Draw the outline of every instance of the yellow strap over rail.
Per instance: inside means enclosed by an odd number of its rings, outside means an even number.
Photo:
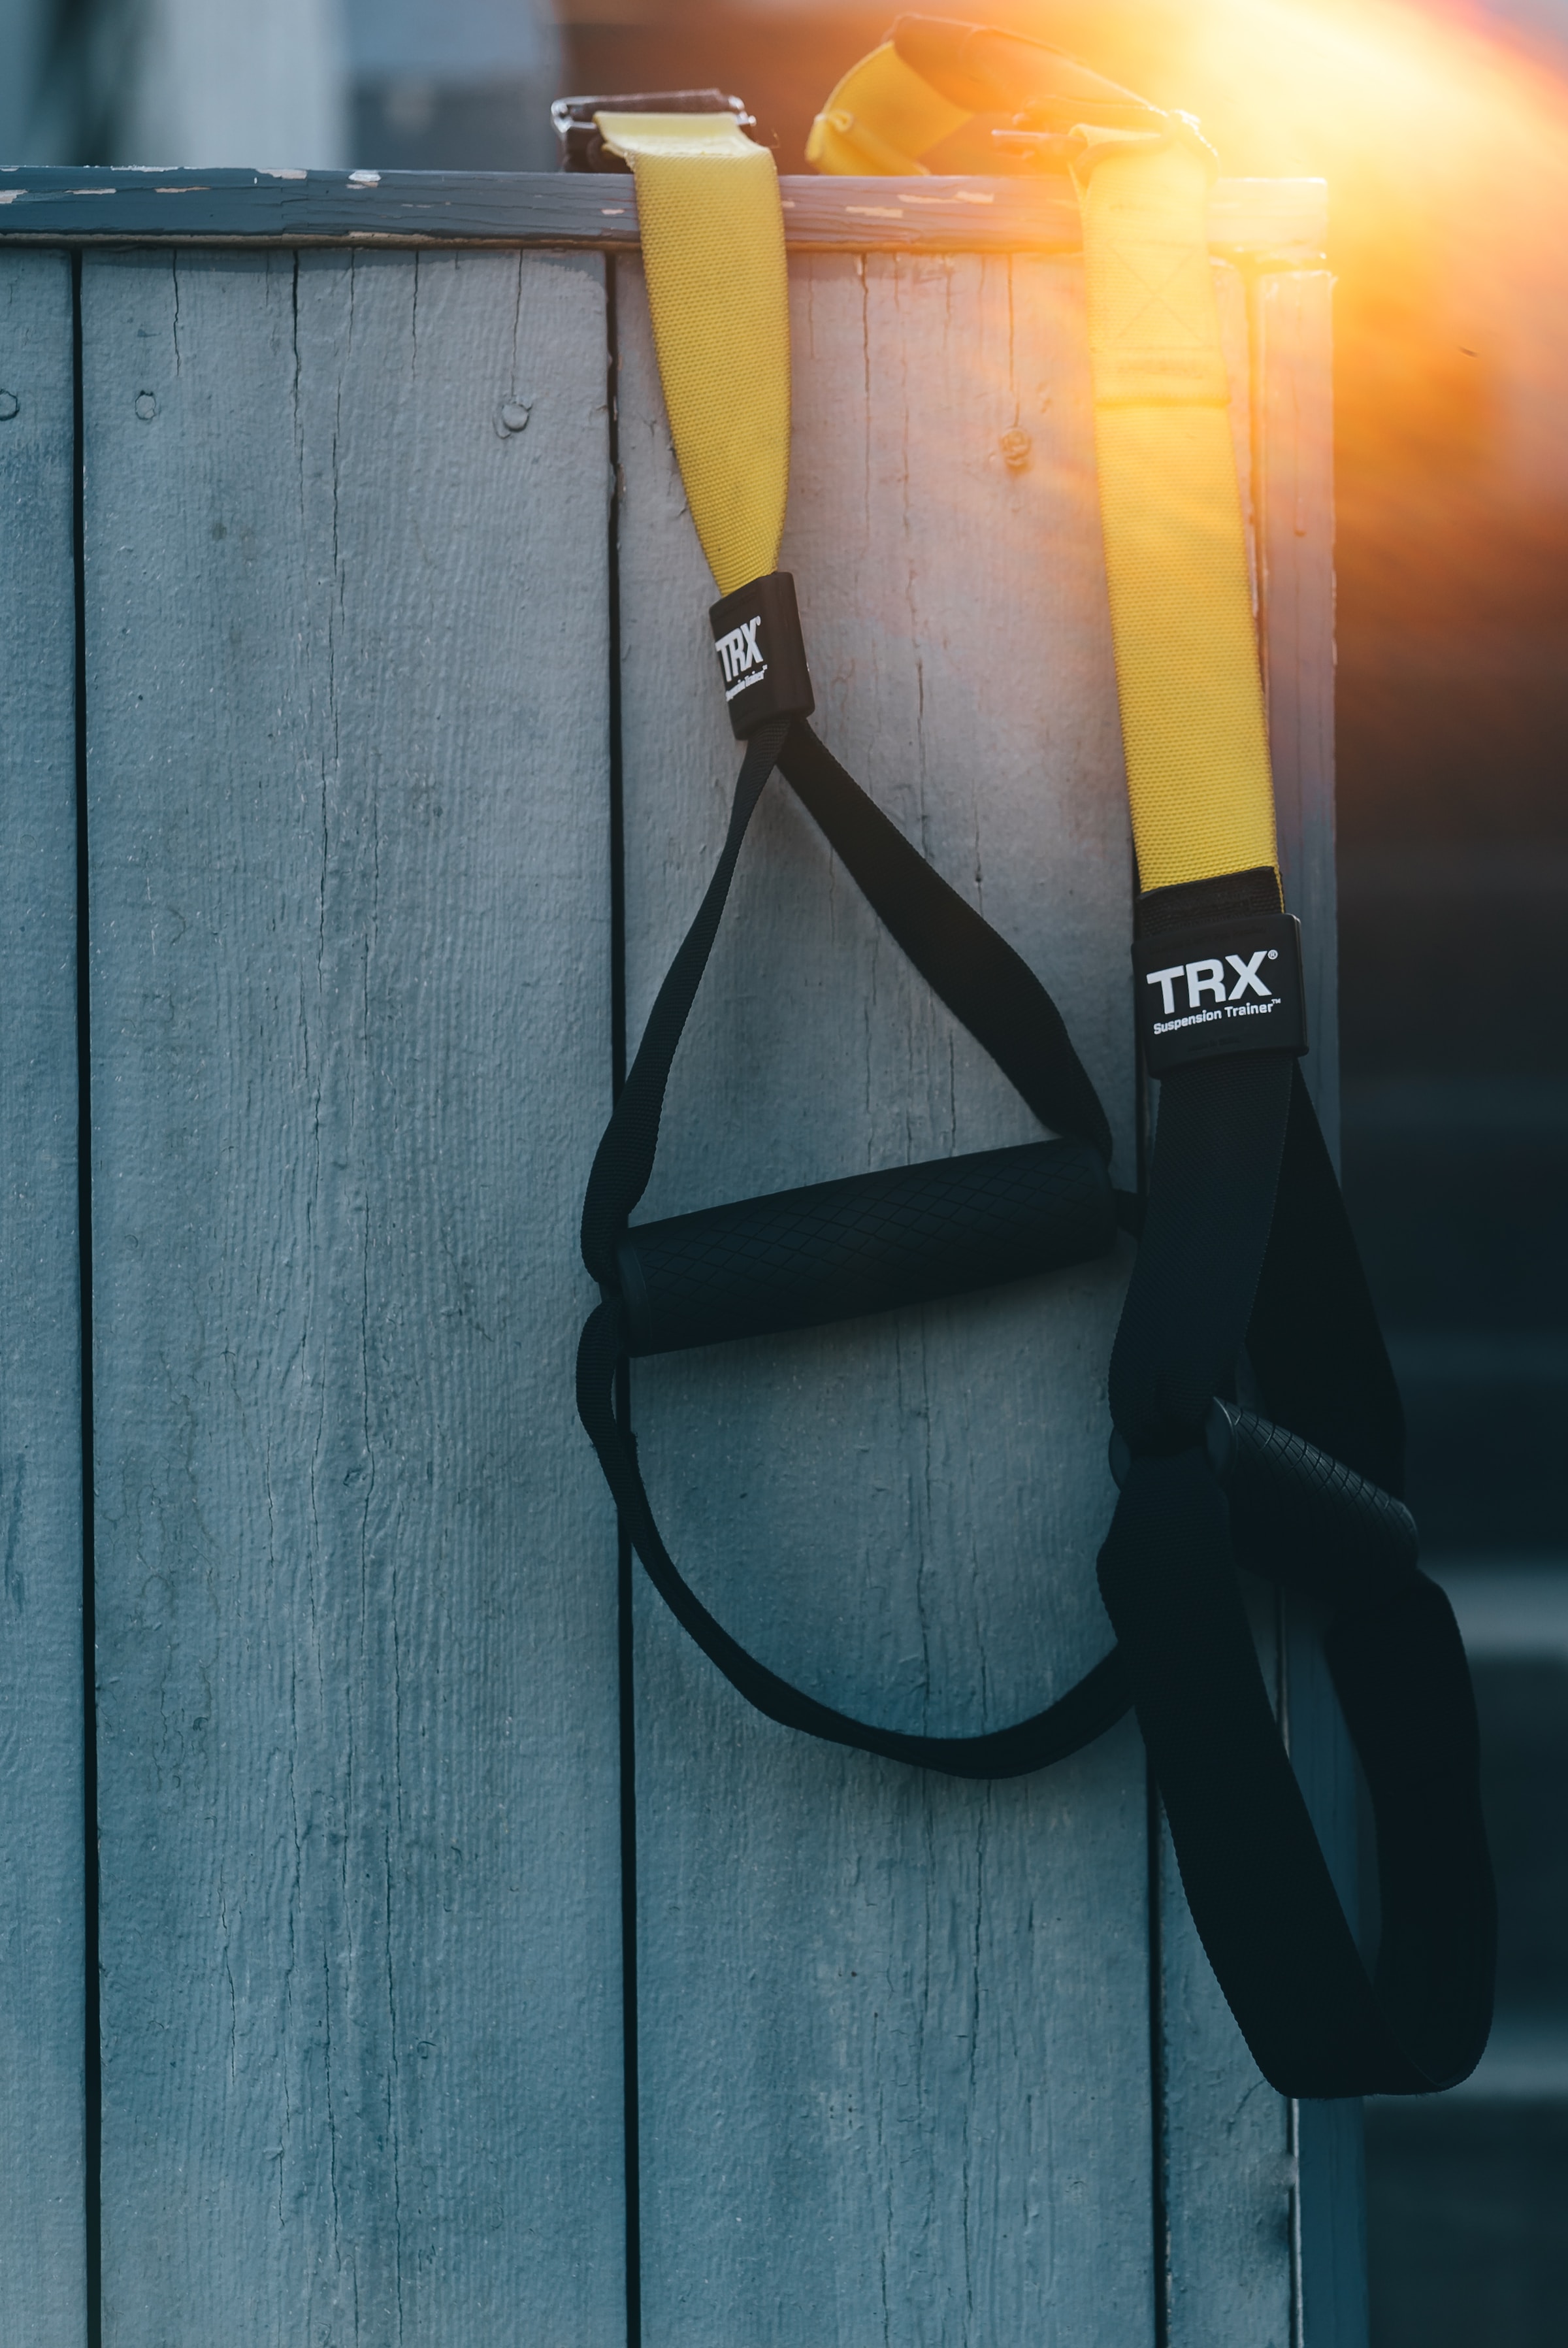
[[[775,570],[787,501],[790,428],[790,355],[784,238],[776,170],[771,154],[750,140],[730,115],[641,115],[603,111],[594,117],[607,147],[632,166],[655,345],[673,440],[694,525],[722,596]]]
[[[918,158],[969,119],[964,109],[946,99],[898,57],[890,41],[864,57],[843,77],[812,126],[806,147],[807,161],[825,173],[845,176],[924,175],[927,168]]]
[[[1240,498],[1227,413],[1229,395],[1205,231],[1214,156],[1183,118],[1165,117],[1153,129],[1079,126],[1069,138],[1082,215],[1100,499],[1132,819],[1142,889],[1145,891],[1277,863],[1273,791]],[[887,174],[917,168],[923,120],[934,126],[927,146],[969,118],[933,88],[929,118],[923,118],[908,88],[921,80],[887,44],[846,74],[815,127],[810,157],[825,172]]]

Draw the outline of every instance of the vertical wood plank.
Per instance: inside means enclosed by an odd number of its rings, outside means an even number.
[[[1144,1770],[1130,1724],[1051,1772],[999,1786],[961,1785],[795,1738],[751,1714],[641,1589],[637,1658],[643,2312],[647,2348],[997,2343],[1042,2335],[1122,2348],[1153,2333]],[[1080,270],[1045,258],[818,256],[792,269],[796,422],[787,566],[797,574],[825,737],[911,838],[1020,947],[1061,1004],[1117,1127],[1119,1179],[1133,1169],[1129,958],[1131,859],[1095,498]],[[1126,1269],[1121,1261],[938,1309],[640,1366],[633,1395],[642,1460],[671,1544],[723,1621],[768,1661],[834,1702],[896,1725],[954,1732],[1000,1724],[1059,1693],[1110,1644],[1092,1565],[1113,1497],[1105,1465],[1105,1370]],[[763,808],[676,1075],[649,1214],[844,1172],[1031,1137],[1029,1113],[904,965],[784,788]],[[716,852],[737,757],[711,675],[706,578],[671,460],[636,269],[624,267],[620,399],[629,1030],[634,1039]],[[1009,470],[1001,436],[1027,433],[1026,464]]]
[[[65,254],[11,252],[0,262],[0,562],[8,595],[0,646],[0,1096],[5,1099],[4,1180],[0,1184],[0,1508],[5,1528],[0,1600],[0,1770],[6,1796],[0,1869],[0,2348],[75,2348],[85,2337],[83,1705],[80,1314],[77,1148],[75,613],[72,510],[74,450],[71,269]]]
[[[1265,2082],[1242,2037],[1195,1932],[1167,1828],[1161,1848],[1163,2030],[1165,2106],[1164,2137],[1168,2255],[1167,2285],[1168,2348],[1299,2348],[1294,2322],[1297,2298],[1296,2153],[1292,2107]],[[1248,1594],[1260,1659],[1277,1709],[1283,1694],[1277,1610],[1267,1589],[1249,1582]]]
[[[588,1302],[573,1244],[577,1204],[610,1086],[603,264],[589,257],[338,253],[95,258],[86,274],[97,1304],[106,2340],[112,2348],[210,2348],[213,2342],[602,2344],[624,2337],[613,1521],[569,1399],[574,1332]]]
[[[1242,2040],[1194,1931],[1167,1830],[1161,1833],[1160,1865],[1166,2320],[1170,2347],[1292,2348],[1294,2157],[1289,2107],[1265,2085]],[[1270,511],[1262,455],[1269,434],[1258,382],[1255,332],[1247,289],[1234,267],[1216,270],[1233,396],[1231,415],[1261,630],[1267,642]],[[1247,1591],[1261,1664],[1277,1702],[1281,1692],[1278,1628],[1273,1593],[1257,1585]]]
[[[1204,2348],[1214,2340],[1305,2343],[1305,2348],[1365,2348],[1365,2267],[1358,2105],[1288,2105],[1265,2085],[1228,2012],[1191,1925],[1167,1838],[1163,1865],[1171,2246],[1171,2348]],[[1322,272],[1264,273],[1250,297],[1260,611],[1281,855],[1287,905],[1303,918],[1312,1051],[1303,1065],[1332,1149],[1338,1144],[1333,773],[1333,542],[1330,279]],[[1255,1585],[1257,1637],[1298,1775],[1342,1895],[1354,1910],[1355,1812],[1350,1754],[1310,1611]]]
[[[1261,273],[1252,294],[1256,392],[1264,654],[1281,863],[1287,904],[1302,920],[1310,1050],[1302,1065],[1330,1148],[1337,1163],[1339,1121],[1334,753],[1334,535],[1331,275],[1323,270]]]
[[[1262,272],[1254,290],[1264,514],[1265,640],[1282,861],[1288,904],[1302,917],[1312,1050],[1302,1065],[1329,1148],[1338,1161],[1339,1119],[1336,866],[1335,862],[1332,277],[1327,271]],[[1296,2112],[1298,2316],[1305,2348],[1365,2348],[1368,2324],[1364,2160],[1360,2104],[1302,2104]],[[1303,1601],[1283,1604],[1286,1696],[1292,1758],[1341,1899],[1354,1923],[1357,1914],[1357,1805],[1353,1755],[1322,1651],[1320,1618]]]

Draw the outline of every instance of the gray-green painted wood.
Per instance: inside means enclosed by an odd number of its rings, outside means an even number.
[[[609,1092],[607,440],[602,264],[590,257],[168,254],[89,260],[85,283],[103,1973],[105,2337],[111,2348],[615,2343],[623,2333],[614,1531],[569,1394],[572,1341],[588,1296],[572,1245],[577,1203]],[[532,402],[525,431],[504,430],[507,402]]]
[[[1153,2335],[1144,1768],[1130,1725],[1050,1773],[990,1787],[926,1776],[794,1738],[752,1715],[641,1591],[637,1682],[644,2336],[650,2346],[991,2343],[1049,2334],[1115,2348]],[[1055,992],[1112,1114],[1122,1176],[1134,1168],[1129,984],[1130,851],[1093,479],[1080,271],[1072,263],[973,257],[803,261],[793,269],[796,425],[787,566],[797,572],[825,737],[920,847],[1021,948]],[[1055,1694],[1110,1644],[1092,1562],[1113,1496],[1104,1460],[1104,1377],[1125,1269],[1119,1263],[897,1319],[648,1365],[633,1387],[642,1457],[672,1546],[734,1632],[819,1694],[899,1725],[954,1731],[1001,1724]],[[647,1211],[1030,1136],[1030,1117],[891,948],[798,808],[776,786],[764,808],[671,1093],[665,1150]],[[620,424],[629,1027],[634,1037],[715,851],[736,757],[712,683],[702,608],[712,593],[672,467],[635,270],[623,265]],[[1009,470],[1003,437],[1028,434],[1027,463]]]
[[[1185,1900],[1168,1830],[1163,1830],[1160,1855],[1163,2050],[1164,2075],[1163,2147],[1168,2246],[1165,2287],[1170,2348],[1297,2348],[1296,2313],[1300,2303],[1296,2143],[1294,2107],[1266,2083],[1240,2034],[1200,1943]],[[1283,1691],[1278,1610],[1272,1590],[1252,1581],[1247,1591],[1261,1664],[1277,1711]],[[1334,2348],[1332,2334],[1323,2343],[1314,2335],[1308,2348]]]
[[[1334,526],[1331,275],[1321,270],[1262,273],[1254,285],[1252,305],[1259,422],[1258,456],[1264,652],[1282,874],[1289,906],[1302,920],[1311,1048],[1302,1065],[1329,1147],[1337,1163],[1339,1103],[1334,766]]]
[[[0,170],[0,242],[36,239],[77,242],[169,242],[466,243],[489,242],[575,245],[636,251],[640,239],[635,189],[623,175],[477,172],[110,170]],[[786,234],[792,245],[844,250],[1076,250],[1081,240],[1078,203],[1061,177],[999,179],[823,179],[803,174],[782,180]],[[1217,182],[1210,205],[1210,237],[1217,251],[1321,253],[1327,231],[1324,181],[1236,180]]]
[[[609,1094],[608,582],[601,263],[589,256],[148,253],[87,263],[107,2336],[115,2348],[212,2340],[618,2341],[623,2333],[613,1540],[567,1395],[581,1179]],[[1162,1869],[1163,2113],[1151,2068],[1142,1762],[1126,1728],[1063,1769],[1010,1787],[959,1787],[795,1740],[748,1714],[638,1584],[644,2336],[654,2344],[1151,2339],[1162,2293],[1173,2341],[1359,2348],[1358,2136],[1348,2107],[1290,2114],[1253,2071]],[[1038,254],[796,258],[798,462],[787,560],[799,574],[828,739],[1030,957],[1061,1000],[1118,1121],[1130,1175],[1128,866],[1074,264]],[[1102,1472],[1103,1374],[1118,1287],[1103,1272],[829,1335],[645,1366],[638,1415],[656,1495],[700,1587],[766,1657],[837,1701],[937,1728],[993,1725],[1051,1693],[1102,1649],[1091,1557],[1111,1493]],[[43,582],[7,636],[8,707],[28,746],[11,859],[13,1141],[35,1140],[31,1189],[7,1189],[41,1244],[12,1251],[5,1461],[51,1607],[12,1629],[14,1770],[31,1772],[9,1849],[12,2211],[1,2334],[81,2337],[78,1653],[67,263],[12,251],[0,273],[17,352],[52,352],[45,430],[11,485],[12,574]],[[1025,1135],[1030,1122],[976,1049],[930,1004],[776,785],[671,1094],[671,1145],[645,1210]],[[736,759],[714,695],[702,609],[711,591],[681,501],[633,264],[620,263],[628,979],[632,1035],[709,869]],[[1252,392],[1235,410],[1248,479],[1292,901],[1332,934],[1327,304],[1320,277],[1265,273],[1252,294]],[[1291,1617],[1281,1659],[1259,1621],[1312,1803],[1345,1859],[1350,1780],[1309,1628]],[[1320,1035],[1309,1073],[1331,1117],[1332,956],[1313,966]],[[1248,386],[1239,281],[1221,271],[1235,376]],[[1158,2132],[1168,2240],[1156,2258],[1152,2150]],[[1002,435],[1023,430],[1027,462],[1009,470]]]
[[[1266,632],[1272,737],[1284,872],[1289,901],[1304,920],[1314,1048],[1303,1066],[1330,1149],[1338,1162],[1339,1120],[1334,764],[1334,528],[1331,277],[1322,270],[1261,273],[1255,294],[1265,511]],[[1303,2103],[1295,2114],[1299,2191],[1296,2217],[1301,2331],[1307,2348],[1365,2348],[1368,2328],[1364,2155],[1360,2103]],[[1285,1689],[1290,1748],[1339,1894],[1354,1923],[1358,1904],[1356,1766],[1321,1646],[1322,1617],[1294,1599],[1284,1605]]]
[[[72,302],[69,262],[62,255],[9,253],[0,260],[0,560],[8,602],[0,640],[0,1774],[5,1788],[4,1859],[0,1866],[0,2348],[77,2348],[85,2336],[83,1710],[80,1313],[77,1151],[75,608],[72,539]]]

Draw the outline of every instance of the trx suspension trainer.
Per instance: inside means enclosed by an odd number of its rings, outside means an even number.
[[[1306,1047],[1297,924],[1282,908],[1266,726],[1205,218],[1214,159],[1195,129],[1044,46],[984,28],[908,16],[833,92],[807,152],[825,170],[899,174],[978,115],[1006,119],[1004,141],[1071,174],[1081,208],[1102,519],[1138,877],[1133,983],[1143,1064],[1162,1087],[1145,1200],[1112,1187],[1110,1126],[1053,1003],[1020,957],[907,843],[818,740],[792,579],[775,569],[788,491],[789,364],[784,247],[776,172],[736,103],[711,91],[558,105],[569,168],[633,171],[657,356],[690,510],[721,594],[711,613],[722,686],[743,752],[726,840],[697,915],[670,966],[592,1167],[582,1217],[583,1260],[603,1291],[579,1347],[578,1406],[644,1569],[689,1633],[746,1698],[774,1720],[839,1743],[964,1776],[1010,1776],[1062,1758],[1136,1709],[1199,1935],[1255,2059],[1280,2093],[1317,2097],[1431,2091],[1469,2075],[1490,2029],[1495,1926],[1469,1673],[1448,1600],[1418,1568],[1416,1529],[1402,1504],[1401,1407],[1332,1168],[1296,1061]],[[1106,1254],[1121,1227],[1140,1241],[1109,1370],[1117,1504],[1098,1563],[1116,1646],[1058,1703],[1007,1729],[963,1739],[904,1735],[849,1718],[784,1681],[740,1647],[691,1591],[662,1540],[612,1390],[622,1359],[828,1322],[996,1284]],[[784,778],[908,959],[1056,1138],[803,1188],[636,1226],[630,1220],[651,1179],[668,1074],[709,959],[752,814],[774,770]],[[1326,1658],[1372,1795],[1382,1929],[1374,1978],[1364,1969],[1273,1717],[1235,1572],[1238,1562],[1327,1606]],[[1257,1410],[1235,1400],[1240,1362]]]

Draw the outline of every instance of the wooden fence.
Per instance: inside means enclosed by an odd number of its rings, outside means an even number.
[[[571,1354],[589,1303],[575,1218],[615,1073],[717,852],[736,755],[709,675],[708,582],[669,448],[624,181],[0,173],[3,1221],[0,2007],[0,2348],[605,2348],[640,2335],[649,2348],[1358,2348],[1364,2336],[1358,2110],[1286,2105],[1259,2080],[1195,1943],[1131,1723],[1038,1778],[958,1784],[794,1737],[750,1712],[685,1641],[627,1559],[570,1399]],[[1113,1117],[1122,1180],[1138,1162],[1129,974],[1131,862],[1095,498],[1076,222],[1050,183],[788,181],[797,415],[789,536],[825,738],[922,850],[1019,947],[1057,996]],[[640,1366],[633,1409],[656,1505],[696,1585],[741,1639],[827,1699],[908,1729],[993,1727],[1057,1694],[1109,1644],[1092,1561],[1109,1512],[1104,1375],[1126,1267],[1122,1259],[949,1306]],[[676,1072],[650,1212],[1033,1135],[1027,1112],[882,936],[796,804],[774,787]],[[1335,1118],[1328,309],[1317,186],[1222,184],[1214,227],[1266,653],[1288,899],[1307,922],[1317,1101]],[[1353,1859],[1349,1771],[1307,1625],[1260,1598],[1256,1622],[1305,1784],[1342,1874]]]

